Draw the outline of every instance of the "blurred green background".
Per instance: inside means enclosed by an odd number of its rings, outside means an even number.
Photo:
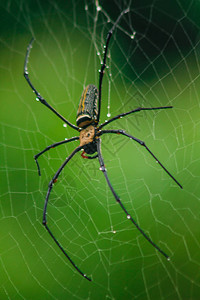
[[[0,36],[0,171],[0,299],[169,299],[200,299],[200,293],[200,143],[200,75],[200,38],[199,1],[114,1],[21,1],[1,1],[0,8],[1,31]],[[102,137],[102,151],[110,180],[128,210],[144,230],[171,258],[170,263],[156,251],[130,223],[115,201],[99,168],[98,160],[84,160],[78,153],[62,173],[52,192],[48,209],[48,224],[58,239],[76,263],[94,281],[88,282],[77,273],[65,258],[41,224],[45,196],[49,181],[64,160],[79,143],[75,142],[51,150],[39,159],[42,175],[38,176],[33,156],[50,144],[76,135],[72,128],[64,127],[61,121],[35,99],[34,95],[23,77],[23,70],[26,48],[33,35],[35,39],[28,64],[31,81],[44,98],[71,122],[75,123],[77,107],[83,88],[90,83],[98,85],[99,68],[106,34],[121,11],[129,6],[130,12],[123,17],[111,40],[108,63],[103,85],[101,122],[107,119],[108,105],[112,116],[139,106],[147,107],[173,105],[173,110],[142,113],[117,121],[107,128],[122,128],[136,137],[142,139],[183,186],[182,191],[155,162],[144,149],[125,138],[111,135]]]

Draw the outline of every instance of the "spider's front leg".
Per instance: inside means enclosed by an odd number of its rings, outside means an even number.
[[[127,217],[127,219],[131,220],[131,221],[145,238],[146,238],[151,245],[155,248],[164,256],[169,260],[170,259],[168,255],[159,247],[153,242],[150,238],[140,227],[128,212],[122,202],[120,198],[117,194],[112,186],[107,174],[107,171],[105,167],[103,158],[101,152],[101,139],[99,138],[97,138],[97,149],[100,166],[100,169],[103,173],[109,187],[115,199],[125,213]]]
[[[55,174],[49,183],[48,188],[47,194],[45,199],[45,203],[43,213],[43,220],[42,222],[46,229],[57,245],[76,270],[85,278],[90,281],[91,281],[91,279],[79,269],[79,268],[73,261],[55,237],[54,235],[47,225],[47,209],[49,197],[54,184],[57,180],[61,172],[67,164],[72,158],[76,153],[80,151],[82,147],[80,146],[78,146],[66,159],[64,162]]]

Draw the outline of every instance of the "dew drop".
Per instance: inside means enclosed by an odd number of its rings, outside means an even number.
[[[167,261],[170,261],[170,257],[169,258],[168,256]]]
[[[97,11],[101,11],[102,7],[101,9],[101,6],[97,6],[96,10],[97,8]]]
[[[36,101],[39,101],[39,99],[40,98],[36,97]]]
[[[127,219],[130,219],[132,217],[129,215],[127,215]]]
[[[86,4],[85,6],[85,10],[87,11],[88,10],[88,6]]]
[[[107,117],[110,117],[112,115],[109,113],[107,113]]]
[[[65,127],[66,129],[67,125],[66,122],[65,124],[64,122],[63,127]]]
[[[114,229],[113,233],[115,234],[116,232]]]
[[[134,40],[136,33],[137,32],[132,32],[134,33],[130,36],[132,40],[133,38]]]

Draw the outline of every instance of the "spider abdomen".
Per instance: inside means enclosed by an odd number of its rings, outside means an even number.
[[[76,122],[79,127],[83,128],[89,125],[90,124],[95,123],[97,120],[98,111],[97,107],[98,95],[98,91],[95,85],[90,84],[85,88],[83,92],[80,100],[78,109],[77,113],[77,117]]]

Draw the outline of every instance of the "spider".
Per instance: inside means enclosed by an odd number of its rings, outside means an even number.
[[[89,84],[84,90],[80,99],[76,120],[77,126],[72,124],[54,109],[40,94],[33,85],[29,78],[28,67],[28,60],[34,39],[33,37],[27,47],[27,49],[24,66],[24,77],[35,94],[38,100],[48,108],[63,121],[76,131],[80,133],[79,135],[50,145],[34,156],[35,161],[37,165],[38,174],[41,175],[38,158],[47,151],[58,146],[77,140],[80,140],[80,145],[73,150],[71,154],[67,157],[48,184],[48,188],[45,200],[42,223],[54,241],[75,269],[85,278],[91,282],[91,278],[81,271],[81,270],[70,257],[49,228],[47,224],[47,207],[51,191],[61,172],[68,163],[74,156],[78,152],[82,150],[81,156],[86,159],[93,159],[98,158],[100,166],[100,170],[102,171],[108,185],[116,201],[124,212],[126,216],[154,248],[155,248],[165,257],[169,260],[169,256],[158,246],[153,242],[150,238],[140,227],[129,213],[123,204],[120,198],[115,191],[108,177],[101,151],[101,136],[105,134],[118,134],[129,138],[145,148],[148,152],[164,170],[175,182],[181,189],[182,186],[157,158],[146,145],[145,142],[131,135],[120,129],[118,130],[111,129],[107,130],[103,130],[104,127],[116,120],[134,113],[145,111],[154,110],[171,109],[173,106],[155,107],[140,107],[124,113],[121,113],[116,116],[111,118],[99,125],[100,114],[101,110],[101,105],[102,83],[105,71],[107,55],[109,43],[114,31],[123,15],[127,13],[129,9],[126,10],[122,11],[107,34],[106,43],[104,49],[103,63],[101,64],[101,68],[99,72],[99,90],[94,84]]]

